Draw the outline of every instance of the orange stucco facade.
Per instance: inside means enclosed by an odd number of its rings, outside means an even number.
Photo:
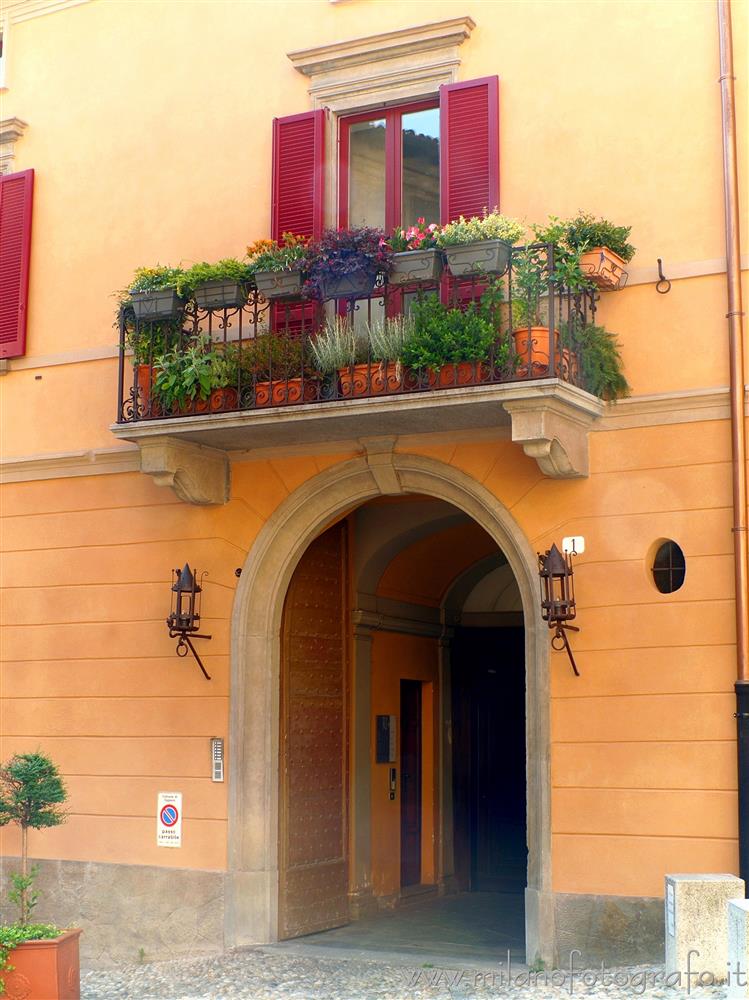
[[[458,80],[500,75],[501,210],[529,223],[586,209],[630,226],[636,248],[628,288],[601,297],[598,317],[619,336],[632,398],[610,405],[589,436],[590,475],[552,479],[503,432],[411,433],[395,440],[394,455],[417,456],[467,478],[504,508],[533,553],[568,535],[584,535],[586,548],[575,569],[580,633],[573,640],[582,675],[576,679],[561,653],[549,657],[551,893],[658,899],[666,871],[737,872],[735,683],[736,675],[724,246],[716,21],[713,3],[633,4],[456,2],[375,4],[369,0],[235,3],[216,0],[141,3],[89,0],[24,18],[8,7],[6,84],[0,117],[28,123],[15,145],[11,170],[36,170],[27,353],[9,362],[0,382],[3,625],[0,756],[40,748],[59,764],[69,790],[69,820],[60,828],[30,833],[31,854],[41,859],[225,872],[231,867],[230,784],[210,781],[208,739],[231,736],[236,569],[253,565],[256,541],[301,489],[363,455],[357,439],[232,453],[230,498],[224,505],[191,506],[138,470],[138,449],[112,436],[117,380],[113,295],[138,265],[239,256],[270,228],[271,119],[310,109],[309,80],[294,68],[286,53],[468,14],[477,26],[459,49]],[[397,713],[397,684],[402,676],[424,681],[423,881],[439,881],[439,650],[436,638],[376,631],[371,654],[371,715]],[[376,596],[438,610],[457,574],[492,551],[489,536],[460,525],[416,541],[393,556],[381,574]],[[192,661],[178,659],[165,629],[170,569],[186,560],[207,572],[203,597],[207,683]],[[398,892],[398,819],[384,789],[386,769],[373,767],[371,783],[372,884],[376,896]],[[156,794],[177,787],[184,794],[184,842],[178,851],[158,847],[154,835]],[[650,571],[657,542],[674,538],[687,556],[686,584],[674,594],[658,593]],[[747,4],[733,2],[740,151],[747,149]],[[18,836],[8,827],[0,831],[2,855],[18,854]],[[659,256],[673,285],[667,296],[655,292]],[[747,157],[741,153],[741,198],[747,206]]]

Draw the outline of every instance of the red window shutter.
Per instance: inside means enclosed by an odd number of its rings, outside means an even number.
[[[494,76],[455,84],[443,85],[440,89],[441,189],[441,223],[446,224],[462,215],[466,217],[482,214],[485,208],[490,211],[499,206],[499,144],[498,77]]]
[[[25,351],[33,190],[34,170],[27,170],[0,177],[0,358],[10,358],[22,356]]]
[[[324,206],[324,152],[325,110],[319,110],[273,120],[272,216],[271,237],[278,240],[285,231],[317,239],[322,234]]]

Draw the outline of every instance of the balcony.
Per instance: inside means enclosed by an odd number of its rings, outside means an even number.
[[[154,466],[175,464],[164,452],[180,448],[183,464],[190,449],[201,448],[204,462],[233,451],[487,428],[505,428],[549,476],[563,477],[587,475],[587,431],[604,406],[588,389],[584,352],[576,333],[594,321],[597,293],[591,288],[572,290],[551,277],[555,273],[552,246],[513,247],[502,274],[410,280],[388,281],[377,275],[368,289],[334,288],[317,301],[241,288],[219,301],[188,299],[172,317],[136,318],[130,310],[121,316],[116,437],[140,444],[144,471],[159,472]],[[519,269],[532,258],[537,277],[530,292]],[[411,338],[419,328],[421,353]]]

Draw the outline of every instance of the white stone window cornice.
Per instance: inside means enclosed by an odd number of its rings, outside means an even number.
[[[434,95],[442,84],[455,81],[460,63],[458,48],[470,35],[476,24],[469,15],[291,52],[287,54],[295,68],[311,79],[309,91],[314,107],[327,107],[337,114]]]

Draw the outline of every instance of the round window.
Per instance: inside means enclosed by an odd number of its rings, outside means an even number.
[[[686,570],[684,553],[678,544],[671,540],[666,540],[658,546],[653,562],[652,571],[655,584],[660,593],[671,593],[680,589],[684,582]]]

